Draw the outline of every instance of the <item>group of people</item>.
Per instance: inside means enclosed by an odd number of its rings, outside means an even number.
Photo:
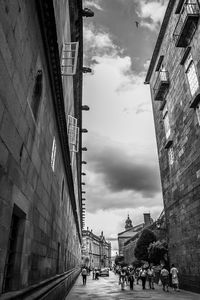
[[[81,272],[83,283],[83,285],[86,285],[87,277],[89,275],[92,270],[93,280],[98,280],[100,275],[100,272],[98,268],[94,268],[90,269],[92,268],[85,266],[83,266]]]
[[[121,268],[118,270],[119,278],[119,284],[121,284],[121,289],[124,290],[125,286],[125,284],[130,286],[130,290],[133,290],[134,282],[135,280],[137,284],[139,284],[139,280],[141,280],[143,289],[146,289],[146,282],[148,281],[149,285],[149,289],[154,289],[154,284],[156,275],[155,273],[155,269],[152,265],[148,266],[149,267],[143,266],[144,267],[134,269],[130,267],[125,267]],[[168,270],[164,265],[162,268],[159,275],[161,284],[162,284],[163,290],[169,292],[170,276],[171,274],[171,281],[173,289],[179,291],[178,270],[173,263],[170,270]]]

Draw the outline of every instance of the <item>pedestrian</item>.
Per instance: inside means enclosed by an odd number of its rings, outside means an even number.
[[[150,265],[149,269],[148,267],[147,274],[149,283],[149,287],[150,289],[154,289],[154,279],[155,275],[153,267]]]
[[[145,288],[147,276],[147,271],[143,266],[142,269],[140,271],[139,276],[142,281],[142,288],[145,289],[146,287]]]
[[[172,275],[172,284],[173,290],[179,291],[179,285],[178,274],[178,270],[173,263],[170,270],[170,274]]]
[[[99,269],[96,269],[95,276],[95,280],[99,280]]]
[[[125,282],[126,273],[125,269],[122,268],[121,272],[120,273],[120,278],[121,290],[124,290]]]
[[[140,279],[139,275],[140,271],[140,268],[136,268],[135,275],[136,281],[138,286],[139,282],[139,278]]]
[[[134,275],[134,269],[131,269],[129,275],[128,279],[130,284],[130,290],[133,290],[134,280],[135,280]]]
[[[83,281],[83,285],[86,285],[87,275],[87,271],[86,267],[83,267],[82,270],[81,274],[82,276]]]
[[[160,274],[161,276],[161,280],[163,287],[163,291],[165,291],[169,292],[168,288],[169,286],[169,271],[164,267],[166,266],[163,266]],[[166,291],[165,289],[166,287]]]
[[[93,281],[95,278],[95,270],[94,266],[92,272],[93,277]]]

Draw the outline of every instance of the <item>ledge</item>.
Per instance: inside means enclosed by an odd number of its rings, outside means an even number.
[[[10,300],[14,299],[17,300],[28,299],[32,300],[36,299],[40,299],[40,297],[44,296],[60,285],[60,284],[72,275],[75,274],[75,278],[80,272],[80,268],[75,268],[71,270],[55,276],[45,280],[37,284],[35,284],[21,290],[10,292],[5,293],[0,295],[0,299],[3,300]]]

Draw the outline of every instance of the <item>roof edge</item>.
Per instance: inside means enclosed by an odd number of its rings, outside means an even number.
[[[160,50],[161,45],[165,34],[166,30],[171,14],[172,10],[174,6],[175,2],[174,0],[169,0],[169,1],[164,17],[161,27],[156,43],[151,60],[144,83],[147,84],[149,84],[154,67],[157,59],[158,54]]]

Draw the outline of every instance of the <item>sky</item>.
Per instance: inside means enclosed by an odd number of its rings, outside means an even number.
[[[168,0],[84,0],[84,6],[93,10],[95,14],[93,18],[85,18],[83,35],[84,45],[84,65],[93,69],[92,74],[85,74],[83,81],[83,104],[90,107],[90,111],[83,111],[83,127],[89,131],[83,134],[83,146],[89,150],[83,153],[83,160],[87,161],[87,165],[83,165],[83,170],[87,175],[83,177],[86,202],[86,227],[90,227],[97,236],[103,231],[106,239],[112,241],[112,254],[116,253],[118,249],[116,238],[118,233],[124,231],[125,221],[129,215],[134,226],[143,222],[143,213],[150,212],[153,219],[158,218],[163,208],[163,204],[154,125],[149,85],[144,85],[145,78]]]

